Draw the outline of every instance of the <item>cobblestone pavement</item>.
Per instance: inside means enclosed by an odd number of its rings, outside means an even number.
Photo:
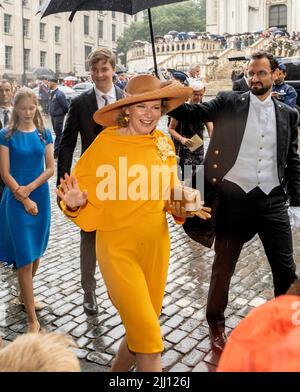
[[[97,316],[85,316],[82,305],[83,293],[80,283],[79,242],[79,229],[65,218],[56,205],[56,198],[54,193],[55,177],[50,180],[52,201],[52,224],[49,245],[35,280],[35,292],[39,300],[47,304],[46,308],[38,313],[42,328],[47,331],[60,331],[70,334],[78,344],[76,352],[80,360],[83,371],[107,371],[124,333],[120,318],[108,297],[105,286],[98,270],[97,275],[98,287],[96,291],[100,311]],[[165,348],[162,358],[164,371],[177,372],[211,372],[215,371],[218,358],[210,349],[207,324],[205,318],[205,307],[214,252],[199,245],[188,238],[180,227],[173,224],[171,220],[169,222],[172,244],[168,279],[160,321],[165,343]],[[256,238],[245,246],[239,261],[231,284],[229,303],[226,314],[227,318],[227,332],[231,331],[252,308],[260,305],[272,297],[272,282],[270,269],[260,242]],[[25,331],[26,315],[22,307],[12,303],[17,294],[17,278],[11,268],[0,265],[0,333],[6,341],[11,341]],[[300,241],[300,232],[294,233],[295,255],[299,271]],[[79,155],[79,147],[76,151],[77,159]]]

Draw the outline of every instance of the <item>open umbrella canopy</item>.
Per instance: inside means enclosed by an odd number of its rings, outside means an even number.
[[[64,81],[73,81],[71,82],[76,81],[79,79],[77,77],[73,76],[68,76],[64,78]]]
[[[38,12],[42,13],[42,18],[48,15],[63,12],[71,12],[69,20],[72,21],[76,12],[78,11],[97,10],[104,10],[115,11],[133,15],[143,10],[148,9],[149,25],[150,29],[154,66],[156,75],[158,76],[154,40],[151,13],[150,8],[177,2],[188,1],[186,0],[44,0]]]
[[[281,30],[280,30],[273,31],[273,34],[276,35],[283,35],[287,34],[283,31]]]
[[[228,61],[249,61],[250,59],[250,57],[248,56],[235,56],[233,57],[228,57]]]
[[[174,30],[170,31],[166,34],[170,35],[174,36],[174,37],[178,35],[178,32]]]
[[[53,77],[55,74],[55,72],[49,68],[45,67],[37,67],[32,70],[32,74],[37,78],[46,78]]]
[[[116,70],[115,70],[117,74],[123,73],[127,72],[127,70],[123,65],[119,64],[116,65]]]
[[[272,27],[271,27],[267,30],[270,31],[275,31],[279,29],[279,28],[274,26]]]
[[[45,0],[38,11],[42,13],[42,17],[53,14],[61,12],[68,12],[94,10],[106,10],[117,11],[128,14],[133,15],[143,10],[154,7],[171,3],[185,1],[187,0]]]

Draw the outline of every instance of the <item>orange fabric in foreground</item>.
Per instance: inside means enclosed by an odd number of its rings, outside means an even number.
[[[296,372],[300,371],[300,296],[288,295],[282,295],[251,311],[232,332],[229,338],[224,351],[221,357],[217,371],[222,372]]]

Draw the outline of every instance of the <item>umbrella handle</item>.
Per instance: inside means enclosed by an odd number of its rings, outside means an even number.
[[[148,13],[149,23],[151,39],[152,49],[153,54],[154,68],[156,77],[158,77],[158,73],[156,57],[155,46],[154,42],[154,38],[152,22],[151,11],[149,7],[148,9]]]
[[[76,13],[80,8],[86,1],[87,0],[82,0],[78,5],[75,10],[72,11],[69,18],[69,21],[72,22],[74,17]]]
[[[69,17],[69,22],[72,22],[77,11],[77,9],[73,11],[72,11]]]

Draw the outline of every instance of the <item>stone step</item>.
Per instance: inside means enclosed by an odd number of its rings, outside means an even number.
[[[214,89],[225,86],[231,87],[232,85],[231,81],[230,83],[218,83],[206,84],[206,88],[209,89]]]
[[[206,86],[206,95],[211,95],[209,96],[215,95],[220,91],[231,91],[232,89],[232,85],[231,81],[230,83],[226,82],[228,83],[216,84],[211,84]]]

